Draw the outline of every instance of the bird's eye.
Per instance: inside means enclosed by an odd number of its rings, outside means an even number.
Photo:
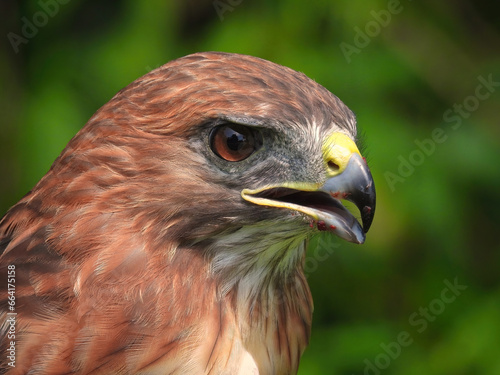
[[[213,152],[224,160],[234,162],[241,161],[247,158],[262,146],[262,137],[259,131],[253,128],[237,124],[224,124],[213,129],[210,135],[210,146]]]

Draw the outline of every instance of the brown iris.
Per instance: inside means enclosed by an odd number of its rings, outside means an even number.
[[[262,138],[260,132],[253,128],[242,125],[229,123],[231,124],[228,124],[221,125],[213,129],[210,136],[210,146],[213,152],[224,160],[234,162],[241,161],[249,157],[254,152],[260,148],[262,144]]]

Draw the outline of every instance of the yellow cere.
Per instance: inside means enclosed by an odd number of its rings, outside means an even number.
[[[328,176],[331,177],[338,175],[344,171],[352,154],[356,153],[361,156],[356,144],[346,135],[337,132],[332,134],[327,138],[326,138],[322,148],[323,156],[327,169]]]

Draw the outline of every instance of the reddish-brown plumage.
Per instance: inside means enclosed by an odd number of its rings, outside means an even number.
[[[256,188],[266,178],[291,179],[288,151],[284,152],[280,167],[251,165],[259,174],[230,170],[235,164],[220,166],[200,134],[205,134],[211,121],[246,119],[267,121],[278,129],[290,130],[307,139],[336,127],[355,134],[353,114],[332,94],[300,73],[253,57],[215,53],[202,53],[175,60],[130,84],[99,110],[69,143],[45,176],[0,222],[0,320],[5,322],[7,309],[7,265],[16,266],[16,367],[10,368],[4,354],[9,343],[3,326],[0,365],[11,374],[68,374],[253,374],[251,366],[242,370],[248,352],[262,374],[294,374],[308,341],[313,303],[301,266],[305,248],[303,244],[269,254],[263,270],[258,260],[239,252],[234,264],[220,254],[236,255],[229,249],[237,243],[253,248],[252,241],[266,241],[270,229],[292,242],[296,232],[258,224],[280,222],[284,212],[249,204],[240,197],[241,188]],[[320,174],[321,154],[312,140],[306,155],[295,155],[294,163],[310,166],[298,172],[305,180]],[[287,228],[298,228],[303,240],[312,230],[301,215],[286,215]],[[258,275],[255,287],[247,283],[253,274]],[[254,228],[251,236],[245,234],[248,227]]]

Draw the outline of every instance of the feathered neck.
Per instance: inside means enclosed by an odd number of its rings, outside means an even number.
[[[303,263],[306,249],[307,229],[298,229],[297,222],[282,221],[243,227],[236,231],[218,236],[212,247],[215,254],[211,261],[211,270],[217,281],[221,298],[230,299],[244,344],[261,368],[262,373],[284,374],[296,373],[301,355],[307,345],[309,339],[313,307],[311,294],[303,272]],[[302,225],[298,228],[309,228]]]
[[[262,290],[275,284],[279,284],[293,276],[297,270],[302,268],[301,263],[305,254],[305,242],[308,236],[308,232],[303,225],[298,227],[295,222],[280,221],[270,222],[266,221],[252,226],[244,226],[232,232],[219,234],[214,240],[210,251],[213,255],[211,262],[213,274],[220,276],[221,284],[221,291],[223,295],[237,287],[250,301]]]

